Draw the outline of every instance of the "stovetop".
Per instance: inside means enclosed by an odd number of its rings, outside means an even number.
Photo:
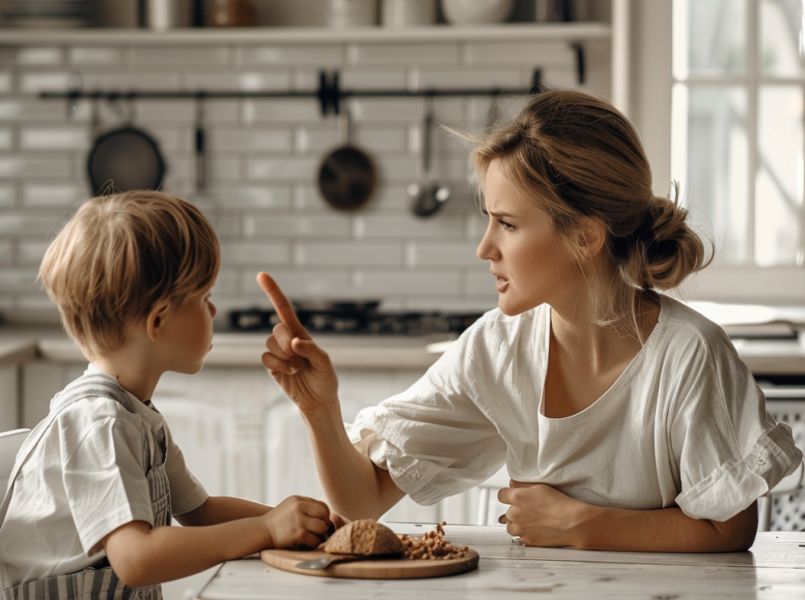
[[[302,325],[311,333],[371,335],[427,335],[441,333],[454,333],[459,334],[472,324],[482,313],[478,312],[404,311],[379,311],[379,301],[357,302],[294,303],[294,309]],[[278,322],[278,318],[274,310],[252,307],[251,308],[231,310],[228,315],[229,326],[231,331],[266,331],[272,329]]]

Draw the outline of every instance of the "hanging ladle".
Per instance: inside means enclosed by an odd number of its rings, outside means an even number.
[[[431,175],[432,133],[434,119],[433,115],[432,96],[428,95],[426,102],[426,108],[422,126],[422,144],[423,142],[420,181],[409,184],[407,191],[411,204],[411,210],[417,216],[423,218],[430,217],[439,211],[450,197],[450,190],[447,186],[434,181]]]

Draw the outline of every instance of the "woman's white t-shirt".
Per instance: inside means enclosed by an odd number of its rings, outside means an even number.
[[[0,529],[0,586],[5,587],[24,581],[60,574],[76,572],[99,562],[106,556],[99,543],[104,537],[122,525],[134,521],[154,522],[148,481],[145,476],[151,450],[160,446],[167,448],[164,460],[170,482],[171,512],[177,516],[199,507],[208,497],[204,488],[187,468],[181,450],[174,442],[164,417],[152,407],[120,388],[125,404],[113,398],[89,395],[76,400],[57,394],[51,402],[50,411],[58,410],[69,402],[46,432],[22,467],[15,483],[7,515]],[[106,375],[96,365],[90,364],[84,375]],[[114,378],[107,376],[116,385]]]
[[[349,430],[352,443],[361,443],[374,463],[388,470],[397,486],[420,504],[430,504],[474,486],[491,476],[504,462],[512,480],[550,484],[570,496],[595,505],[635,509],[655,509],[677,505],[690,517],[724,521],[746,508],[800,463],[803,455],[795,446],[788,426],[778,423],[766,412],[764,396],[722,329],[684,304],[662,295],[659,320],[643,347],[609,389],[585,410],[565,418],[549,418],[543,415],[543,388],[547,367],[550,332],[550,307],[544,304],[517,316],[506,316],[497,309],[488,312],[459,337],[421,379],[405,391],[359,413]]]

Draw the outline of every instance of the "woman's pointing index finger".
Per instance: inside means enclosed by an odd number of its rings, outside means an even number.
[[[290,328],[293,335],[302,339],[311,339],[309,334],[300,322],[293,309],[291,304],[278,285],[266,272],[259,272],[256,279],[258,284],[266,294],[272,303],[280,319]]]

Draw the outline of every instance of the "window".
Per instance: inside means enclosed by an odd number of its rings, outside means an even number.
[[[805,0],[672,0],[672,74],[671,175],[681,183],[686,204],[695,227],[716,243],[716,262],[696,279],[696,295],[721,300],[758,300],[791,304],[805,302],[805,209],[803,205],[805,182],[803,121],[805,97]]]

